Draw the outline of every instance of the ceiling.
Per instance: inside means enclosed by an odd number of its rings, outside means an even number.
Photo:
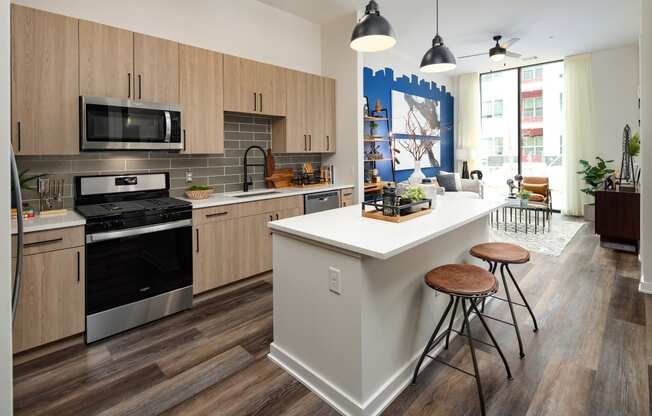
[[[537,56],[537,60],[525,61],[508,58],[504,63],[494,64],[485,56],[459,60],[456,73],[476,71],[483,72],[562,58],[569,55],[620,46],[637,42],[640,24],[640,0],[492,0],[440,0],[439,30],[446,43],[457,57],[487,51],[492,45],[492,36],[499,33],[506,39],[517,36],[521,40],[511,48],[525,57]],[[382,14],[391,22],[398,37],[395,53],[418,64],[430,44],[434,34],[435,0],[377,0]],[[258,0],[319,24],[326,23],[358,10],[364,10],[367,0]]]

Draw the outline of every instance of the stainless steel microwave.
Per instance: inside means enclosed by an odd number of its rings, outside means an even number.
[[[151,150],[178,151],[183,149],[184,145],[181,133],[181,107],[176,105],[143,102],[114,98],[102,97],[80,96],[80,125],[81,151],[111,150]]]

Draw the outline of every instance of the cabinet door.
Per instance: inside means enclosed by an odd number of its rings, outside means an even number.
[[[224,125],[223,102],[223,55],[209,50],[184,45],[180,45],[180,88],[181,104],[183,109],[182,124],[186,153],[214,154],[224,152]]]
[[[259,95],[258,112],[268,115],[279,116],[286,116],[287,94],[285,69],[272,65],[257,63],[257,76],[255,81],[256,89]]]
[[[263,264],[262,271],[268,271],[273,269],[273,244],[272,231],[267,227],[263,236],[261,252],[261,256]],[[303,214],[303,208],[293,208],[282,210],[276,213],[271,213],[267,215],[269,217],[265,219],[265,228],[268,222],[298,216]]]
[[[325,144],[324,151],[328,153],[334,153],[336,148],[335,132],[336,126],[336,104],[335,89],[336,87],[335,80],[330,78],[322,78],[324,88],[323,91],[324,95],[323,96],[323,134],[325,137]]]
[[[135,99],[134,83],[133,46],[133,33],[128,31],[91,22],[79,20],[79,71],[80,95],[100,96]]]
[[[307,116],[309,109],[307,108],[309,104],[308,99],[308,89],[309,75],[305,73],[297,71],[287,71],[287,110],[285,136],[286,152],[301,153],[308,151],[308,139]]]
[[[238,278],[243,279],[270,270],[270,256],[268,250],[270,242],[267,224],[273,217],[273,213],[265,213],[238,219],[237,235],[236,239],[237,250],[240,255],[238,258]]]
[[[258,68],[256,62],[228,55],[224,55],[224,110],[228,111],[248,113],[258,113],[260,106],[256,88],[256,81]]]
[[[76,71],[71,69],[78,60],[78,20],[12,4],[11,33],[12,143],[17,154],[26,155],[59,154],[73,154],[79,152],[79,112],[78,108],[79,82]]]
[[[238,252],[236,251],[237,245],[235,244],[237,220],[227,220],[208,223],[194,227],[193,250],[193,293],[198,294],[227,284],[237,280]]]
[[[326,142],[324,132],[323,115],[324,117],[324,85],[321,77],[314,75],[307,75],[308,79],[308,89],[307,98],[308,102],[307,109],[307,125],[309,138],[308,145],[308,151],[315,153],[325,152],[326,148]]]
[[[83,247],[79,247],[25,256],[24,259],[20,300],[17,309],[13,332],[13,352],[16,353],[70,336],[84,332],[85,328],[85,298],[84,251]]]
[[[134,59],[135,89],[134,94],[136,99],[148,102],[167,103],[179,103],[179,43],[142,34],[134,33]]]

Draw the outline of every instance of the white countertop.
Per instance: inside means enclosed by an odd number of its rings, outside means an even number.
[[[224,205],[252,202],[269,199],[314,193],[323,191],[344,189],[353,187],[353,185],[325,185],[322,187],[295,188],[259,189],[250,191],[251,196],[237,198],[234,195],[242,194],[244,192],[235,192],[215,194],[206,199],[200,200],[193,200],[182,197],[177,198],[193,203],[193,209],[198,209]],[[270,191],[278,191],[278,193],[264,194]],[[261,193],[260,196],[256,194]]]
[[[56,229],[85,225],[85,219],[73,210],[69,210],[65,215],[48,217],[43,217],[37,216],[33,218],[24,220],[24,232],[26,233],[38,231],[42,231]],[[12,222],[12,234],[17,234],[16,225],[16,221],[15,218]]]
[[[494,210],[504,205],[504,201],[492,201],[480,199],[463,199],[438,196],[436,209],[430,214],[401,223],[395,223],[362,217],[360,204],[358,205],[275,221],[268,224],[271,229],[329,245],[359,254],[381,259],[387,259],[487,215]]]

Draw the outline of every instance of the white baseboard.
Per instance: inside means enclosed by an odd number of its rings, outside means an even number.
[[[339,389],[314,370],[273,342],[270,346],[268,358],[291,375],[341,414],[345,416],[376,416],[382,413],[403,391],[411,383],[414,369],[422,351],[418,352],[413,358],[400,369],[364,403],[361,403]],[[445,343],[441,342],[430,354],[436,356],[443,350]],[[433,360],[426,357],[421,367],[421,373]],[[458,327],[462,324],[462,319],[457,319],[454,326]],[[458,334],[453,332],[449,335],[451,342]],[[469,317],[475,319],[475,313]],[[494,299],[489,299],[488,303]]]
[[[652,282],[645,281],[644,275],[641,275],[639,287],[639,292],[645,293],[648,294],[652,294]]]

